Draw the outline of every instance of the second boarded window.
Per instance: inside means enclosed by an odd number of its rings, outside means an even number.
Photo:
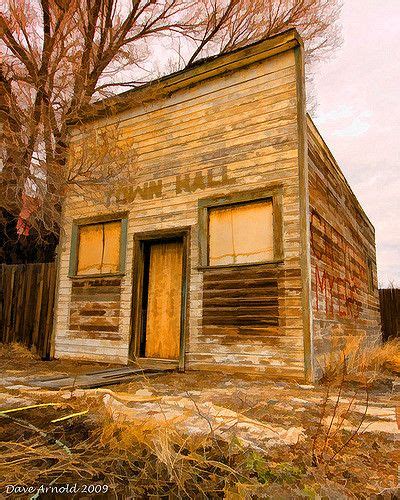
[[[272,201],[259,201],[255,202],[210,208],[208,212],[209,238],[209,265],[212,266],[253,263],[269,261],[274,259],[273,236],[273,208]]]

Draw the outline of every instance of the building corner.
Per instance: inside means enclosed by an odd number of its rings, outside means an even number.
[[[311,264],[310,241],[309,208],[308,165],[307,131],[306,116],[305,68],[304,59],[304,46],[301,44],[295,48],[297,100],[298,147],[298,148],[300,223],[300,242],[301,250],[300,254],[302,289],[302,308],[304,351],[304,369],[306,381],[311,382],[315,381],[316,376],[314,366],[313,339],[312,294],[311,285]]]

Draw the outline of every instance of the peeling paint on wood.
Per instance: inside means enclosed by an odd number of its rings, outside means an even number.
[[[143,279],[137,248],[139,235],[161,240],[168,234],[184,232],[187,243],[184,287],[187,309],[182,318],[187,335],[182,339],[180,364],[187,369],[222,370],[260,373],[281,378],[310,379],[314,357],[323,351],[332,332],[348,335],[366,333],[372,336],[378,327],[377,292],[371,291],[370,280],[376,285],[375,251],[373,230],[322,140],[305,117],[303,57],[297,38],[284,36],[287,44],[261,55],[256,46],[228,57],[231,71],[225,74],[215,63],[187,71],[192,85],[187,88],[182,80],[171,82],[171,89],[149,103],[131,105],[120,103],[120,113],[102,117],[85,125],[86,129],[119,127],[121,144],[131,145],[135,153],[136,181],[110,194],[106,189],[99,193],[102,203],[89,203],[85,197],[68,197],[64,213],[65,236],[61,253],[55,348],[56,356],[126,363],[136,355],[128,346],[137,344],[137,339],[131,339],[133,322],[143,321],[131,315],[142,295],[137,289]],[[264,200],[273,204],[273,252],[265,252],[265,262],[209,266],[208,211],[210,206]],[[127,218],[126,265],[119,277],[73,278],[68,276],[69,255],[73,250],[73,224],[75,220],[101,216],[103,221],[122,210]],[[76,125],[73,142],[78,145],[83,129]]]
[[[375,342],[380,336],[379,302],[377,283],[375,242],[373,229],[326,146],[310,120],[308,126],[309,148],[310,229],[312,284],[315,354],[322,364],[324,355],[333,350],[342,348],[349,336],[358,336],[366,342]]]
[[[119,329],[119,325],[121,284],[121,280],[100,278],[98,279],[75,280],[72,284],[70,313],[69,318],[69,329],[73,337],[77,338],[81,337],[85,338],[115,340],[120,340]]]

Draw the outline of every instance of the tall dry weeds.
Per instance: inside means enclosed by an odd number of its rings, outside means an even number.
[[[329,353],[320,360],[321,369],[323,374],[322,379],[331,382],[335,381],[340,382],[344,373],[345,381],[356,381],[364,383],[366,382],[370,383],[384,379],[392,375],[396,375],[400,374],[400,339],[393,339],[385,343],[381,344],[368,345],[363,336],[353,336],[346,339],[343,345],[332,346]]]
[[[139,498],[155,495],[172,494],[174,498],[207,498],[210,494],[220,498],[226,485],[231,486],[242,480],[251,483],[252,479],[237,470],[234,454],[228,443],[220,442],[215,446],[214,439],[209,436],[192,438],[177,432],[172,426],[159,429],[150,429],[145,425],[135,425],[127,421],[115,421],[100,397],[70,398],[63,407],[41,409],[36,411],[21,412],[18,418],[0,418],[0,451],[2,458],[0,469],[0,491],[4,491],[8,484],[48,484],[56,480],[58,484],[70,482],[86,482],[107,484],[110,489],[123,494],[128,493]],[[84,416],[55,424],[50,421],[64,414],[82,411],[82,409],[90,410]]]

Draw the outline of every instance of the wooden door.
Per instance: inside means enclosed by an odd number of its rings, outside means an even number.
[[[151,244],[150,249],[147,308],[145,335],[145,356],[150,358],[165,359],[179,359],[180,347],[181,322],[182,289],[183,245],[181,241],[164,242]]]

